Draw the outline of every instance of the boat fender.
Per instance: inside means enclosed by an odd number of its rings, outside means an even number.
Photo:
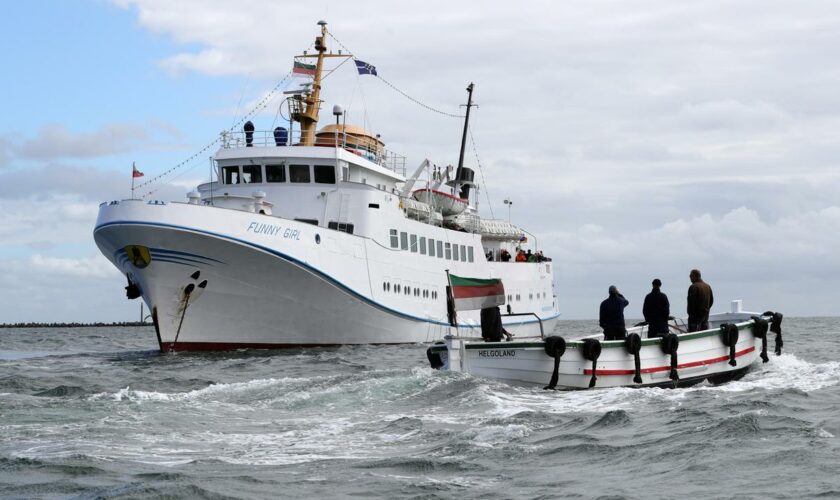
[[[430,363],[431,368],[438,370],[444,366],[443,360],[438,352],[433,352],[431,346],[427,350],[427,357]]]
[[[736,354],[736,347],[739,337],[738,327],[734,324],[726,323],[720,326],[721,332],[721,338],[724,345],[730,348],[729,351],[729,365],[734,367],[738,364],[735,358]]]
[[[601,343],[597,339],[591,338],[583,339],[582,353],[584,358],[592,361],[592,376],[589,383],[589,389],[595,386],[597,380],[596,373],[596,369],[597,361],[601,353]]]
[[[783,344],[781,325],[783,317],[783,313],[775,312],[772,316],[770,328],[770,331],[776,334],[775,341],[775,352],[776,356],[781,355]]]
[[[549,384],[543,390],[554,389],[556,387],[559,375],[559,362],[566,349],[566,342],[561,336],[552,336],[545,338],[544,349],[547,355],[554,358],[554,365],[552,375]]]
[[[767,343],[768,321],[758,316],[751,316],[751,318],[754,322],[752,330],[755,337],[762,339],[762,347],[760,355],[761,359],[765,363],[769,361],[767,353]]]
[[[641,338],[637,333],[630,333],[625,340],[625,346],[629,354],[634,355],[635,371],[633,381],[638,384],[642,383],[642,380],[640,372],[640,351],[642,343]]]
[[[669,378],[675,382],[679,380],[679,376],[677,371],[678,359],[677,353],[679,345],[679,337],[673,333],[669,333],[661,338],[660,345],[662,352],[670,355],[670,371]]]

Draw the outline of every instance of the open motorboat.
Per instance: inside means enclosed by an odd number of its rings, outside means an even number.
[[[568,341],[559,336],[544,336],[507,342],[486,342],[481,338],[451,335],[426,350],[432,368],[463,372],[478,376],[518,383],[543,385],[547,389],[584,389],[593,387],[644,386],[687,386],[707,380],[715,384],[742,377],[757,359],[768,362],[767,348],[768,332],[775,333],[775,353],[780,355],[783,343],[781,325],[783,314],[771,311],[760,313],[742,311],[741,300],[735,300],[729,312],[710,315],[708,330],[688,333],[683,322],[672,320],[669,325],[669,333],[662,337],[647,338],[647,325],[641,324],[629,329],[625,340],[604,341],[602,333]]]

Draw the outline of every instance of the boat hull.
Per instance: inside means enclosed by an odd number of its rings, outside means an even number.
[[[436,341],[456,331],[440,317],[424,316],[416,311],[399,309],[371,293],[368,263],[363,256],[338,263],[336,254],[321,255],[327,234],[323,228],[271,217],[271,222],[282,226],[270,244],[261,239],[265,234],[251,234],[234,228],[253,228],[251,219],[260,220],[266,216],[226,210],[227,223],[216,218],[216,227],[210,228],[194,219],[194,215],[209,208],[186,205],[170,207],[148,207],[139,202],[123,204],[100,216],[94,237],[103,254],[138,287],[152,314],[161,351],[226,350],[240,348],[280,348],[361,344],[392,344]],[[506,325],[520,335],[539,335],[539,324],[532,319]],[[457,332],[475,335],[477,322],[471,321]],[[556,320],[556,316],[545,318],[544,327],[549,332]]]
[[[752,333],[752,320],[738,322],[739,337],[734,350],[734,364],[729,349],[723,342],[723,334],[720,328],[699,332],[678,335],[680,340],[677,352],[676,369],[677,378],[671,378],[671,355],[663,352],[660,338],[644,339],[639,353],[641,382],[634,380],[636,374],[634,357],[628,352],[624,341],[600,341],[601,352],[596,361],[593,380],[593,362],[584,356],[584,342],[580,340],[568,342],[559,362],[556,387],[562,389],[584,389],[592,387],[671,387],[692,385],[707,380],[718,383],[742,377],[758,357],[763,349],[763,341]],[[551,380],[555,359],[547,355],[544,341],[486,343],[474,340],[461,340],[451,337],[443,344],[434,346],[430,353],[438,355],[448,370],[466,372],[476,376],[499,379],[514,383],[547,386]]]

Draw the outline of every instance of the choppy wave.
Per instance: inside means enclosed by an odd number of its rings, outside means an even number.
[[[840,346],[829,340],[814,358],[796,348],[796,336],[788,333],[788,350],[765,365],[756,364],[743,379],[718,386],[704,384],[687,388],[614,388],[561,392],[511,385],[461,374],[436,372],[426,366],[423,346],[359,347],[275,353],[242,351],[233,353],[163,356],[123,338],[110,346],[102,335],[91,335],[91,348],[83,355],[25,357],[0,362],[0,485],[1,496],[199,496],[218,497],[329,496],[337,491],[346,496],[539,496],[714,497],[731,490],[778,495],[830,495],[840,484],[782,480],[790,470],[823,470],[837,455],[835,409],[840,402]],[[646,477],[661,477],[686,471],[688,480],[664,490]],[[727,490],[716,488],[709,478],[727,478]],[[85,348],[84,339],[75,338],[74,349]],[[51,349],[70,351],[52,339]]]

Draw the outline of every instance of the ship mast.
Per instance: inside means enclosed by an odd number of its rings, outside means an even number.
[[[458,166],[459,171],[463,166],[465,150],[466,140],[469,129],[469,124],[470,108],[477,105],[472,104],[472,95],[474,87],[474,84],[471,82],[466,89],[468,92],[468,102],[466,106],[466,110],[464,126],[460,151]]]
[[[322,20],[317,23],[321,28],[321,35],[316,37],[314,47],[318,55],[304,54],[296,58],[308,58],[317,57],[311,91],[302,96],[298,96],[295,109],[292,114],[294,120],[301,123],[301,146],[313,146],[315,142],[315,136],[319,113],[321,84],[323,71],[324,59],[328,57],[352,57],[352,54],[342,54],[340,50],[338,54],[327,53],[326,40],[328,34],[326,21]]]

